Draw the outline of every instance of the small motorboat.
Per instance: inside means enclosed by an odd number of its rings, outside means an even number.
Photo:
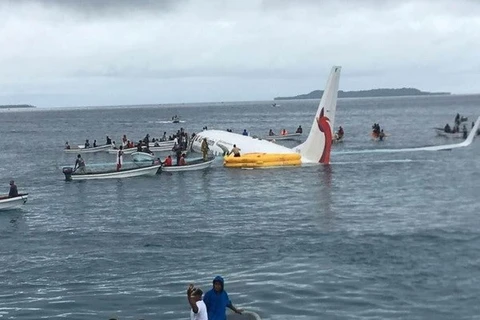
[[[155,147],[168,147],[172,148],[174,145],[174,140],[169,140],[165,141],[161,141],[149,142],[149,146],[150,148]]]
[[[6,210],[15,209],[19,207],[20,207],[27,202],[28,197],[28,193],[23,193],[25,194],[20,194],[16,197],[8,197],[8,195],[0,195],[0,210]]]
[[[435,131],[438,136],[441,136],[446,138],[457,139],[465,139],[468,135],[466,132],[464,135],[463,131],[453,133],[451,132],[445,132],[445,129],[443,128],[434,128]]]
[[[215,159],[215,157],[210,157],[205,161],[201,158],[192,160],[188,160],[186,164],[182,166],[173,165],[171,166],[162,166],[161,169],[162,172],[177,172],[190,171],[203,170],[209,168],[213,163]]]
[[[121,170],[117,171],[116,172],[116,168],[109,168],[103,171],[99,170],[89,170],[84,172],[86,173],[75,172],[72,167],[63,167],[62,171],[65,176],[65,180],[69,181],[74,180],[83,180],[106,179],[127,178],[141,176],[155,176],[161,164],[152,164],[146,163],[146,165],[138,165],[138,163],[133,163],[133,165],[128,166],[127,163],[124,163]]]
[[[101,146],[86,148],[82,146],[72,148],[68,149],[64,149],[64,152],[67,153],[74,153],[79,154],[92,153],[108,151],[110,148],[111,150],[111,145],[101,145]]]
[[[155,159],[154,155],[148,153],[142,152],[133,152],[131,155],[133,159],[134,162],[150,162],[152,163]]]
[[[257,313],[250,311],[243,311],[242,314],[230,313],[227,316],[227,320],[261,320],[261,318]]]
[[[274,140],[276,141],[299,140],[302,135],[301,133],[290,133],[292,134],[278,135],[267,136],[263,139],[270,141],[272,141]]]

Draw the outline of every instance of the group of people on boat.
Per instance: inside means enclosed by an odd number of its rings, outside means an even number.
[[[295,133],[297,134],[301,134],[303,133],[303,129],[300,124],[300,126],[296,129]],[[284,128],[280,131],[280,135],[282,136],[284,136],[288,135],[288,131]],[[272,129],[270,129],[268,135],[271,136],[276,136],[276,135]]]
[[[379,139],[377,140],[383,141],[385,137],[385,134],[383,128],[382,130],[380,126],[378,123],[374,123],[372,126],[372,137],[375,139]]]
[[[464,124],[461,130],[460,127],[461,123],[467,121],[468,119],[467,117],[463,117],[458,113],[457,113],[454,119],[454,123],[453,128],[447,123],[444,128],[444,132],[447,133],[451,133],[453,134],[462,132],[463,133],[463,137],[466,138],[468,134],[468,130],[466,125]],[[474,124],[472,121],[472,126],[473,128]]]

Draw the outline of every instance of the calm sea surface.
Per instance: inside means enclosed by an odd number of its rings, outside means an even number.
[[[339,100],[335,124],[345,127],[345,143],[334,147],[331,166],[259,170],[227,170],[219,163],[208,171],[104,181],[65,182],[60,166],[74,163],[75,154],[65,155],[62,148],[66,140],[76,146],[88,138],[104,143],[106,134],[119,141],[123,134],[138,141],[147,134],[157,138],[165,131],[172,133],[181,127],[192,133],[205,126],[239,132],[245,128],[252,134],[263,135],[271,128],[278,132],[283,127],[292,132],[299,124],[309,131],[319,101],[281,101],[275,109],[270,102],[229,103],[157,107],[61,109],[0,112],[0,192],[7,193],[9,179],[14,178],[20,190],[30,194],[29,202],[20,210],[0,212],[0,319],[107,319],[113,315],[123,319],[187,319],[190,312],[184,293],[190,281],[208,291],[214,277],[221,274],[226,280],[225,287],[235,305],[257,312],[265,319],[480,319],[480,141],[476,140],[470,147],[451,151],[380,154],[340,154],[345,151],[381,148],[398,148],[442,144],[449,142],[435,135],[433,127],[452,123],[456,112],[469,117],[468,126],[480,113],[480,96],[433,97]],[[369,135],[373,122],[378,122],[390,136],[383,142],[372,142]],[[98,154],[84,156],[87,163],[114,162],[115,155]],[[168,125],[164,121],[177,113],[186,123]]]

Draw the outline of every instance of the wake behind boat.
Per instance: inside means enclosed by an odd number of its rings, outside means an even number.
[[[6,210],[15,209],[21,206],[27,202],[28,197],[28,193],[23,193],[25,194],[18,194],[18,196],[14,197],[10,197],[7,195],[0,195],[0,210]]]

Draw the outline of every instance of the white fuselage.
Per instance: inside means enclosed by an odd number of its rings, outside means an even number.
[[[201,152],[201,145],[204,138],[207,138],[207,142],[211,153],[215,155],[223,155],[225,150],[229,152],[233,149],[233,145],[236,145],[240,150],[240,154],[255,153],[288,154],[297,153],[295,149],[291,149],[274,143],[269,141],[220,130],[205,130],[196,135],[192,143],[192,149],[196,152]],[[302,158],[302,162],[307,163],[308,161]]]

